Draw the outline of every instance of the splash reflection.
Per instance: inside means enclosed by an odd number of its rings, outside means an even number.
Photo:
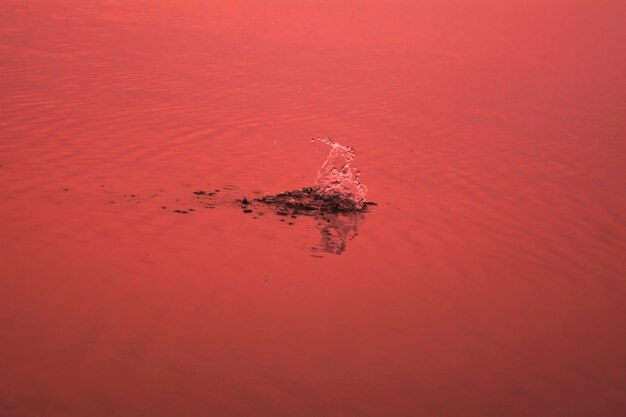
[[[316,227],[320,234],[320,243],[311,248],[312,252],[324,252],[339,255],[345,251],[347,242],[355,238],[358,234],[357,228],[365,221],[365,215],[361,212],[349,212],[347,213],[329,213],[316,216],[317,223]]]

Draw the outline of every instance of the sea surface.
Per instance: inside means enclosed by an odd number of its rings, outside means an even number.
[[[0,417],[136,417],[140,416],[291,417],[487,417],[626,416],[626,3],[620,0],[243,1],[54,1],[0,0]],[[313,185],[330,147],[311,137],[327,137],[354,150],[361,181],[368,188],[366,211],[291,217],[253,199]]]

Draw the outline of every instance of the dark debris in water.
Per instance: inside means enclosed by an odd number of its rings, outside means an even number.
[[[209,196],[213,196],[220,190],[212,191],[207,191],[199,190],[192,193],[196,195],[196,196],[200,196],[204,195]]]
[[[377,205],[373,202],[365,202],[360,209],[353,202],[339,196],[324,197],[318,194],[313,187],[305,187],[300,189],[288,191],[277,194],[267,195],[260,198],[254,198],[253,201],[259,203],[269,206],[275,207],[277,215],[294,217],[298,215],[303,215],[314,216],[327,213],[335,213],[366,212],[369,206]],[[247,206],[251,202],[245,197],[237,202]]]

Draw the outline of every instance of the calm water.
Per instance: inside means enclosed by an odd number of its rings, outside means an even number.
[[[0,417],[50,416],[339,416],[626,416],[626,141],[626,8],[622,1],[274,1],[270,2],[138,1],[4,1],[0,4]],[[354,148],[368,200],[379,203],[364,214],[327,219],[243,212],[232,200],[311,185],[329,149],[308,139],[326,135]]]

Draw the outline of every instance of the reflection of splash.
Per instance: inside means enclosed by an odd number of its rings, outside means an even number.
[[[320,244],[312,247],[312,252],[325,252],[340,255],[346,248],[346,243],[358,235],[357,228],[365,221],[363,212],[349,212],[347,213],[333,213],[316,216],[317,223],[316,227],[320,233]]]
[[[367,187],[359,182],[360,171],[352,165],[355,155],[353,148],[341,145],[328,138],[314,138],[311,140],[318,140],[331,146],[331,150],[326,160],[321,167],[316,178],[313,188],[317,195],[325,199],[338,201],[342,209],[360,209],[363,205],[364,199],[367,192]]]

